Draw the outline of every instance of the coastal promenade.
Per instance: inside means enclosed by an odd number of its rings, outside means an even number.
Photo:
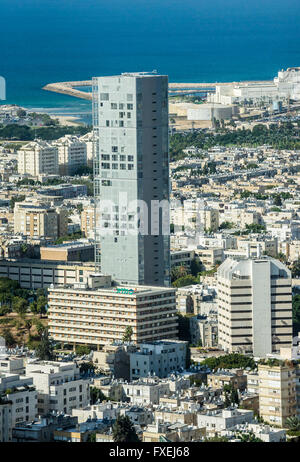
[[[219,86],[237,84],[268,84],[274,82],[268,80],[266,81],[252,81],[230,82],[192,83],[169,83],[169,93],[174,94],[181,94],[205,92],[209,91],[213,91],[217,85]],[[43,87],[43,90],[51,91],[56,93],[60,93],[87,100],[92,100],[92,93],[87,91],[80,90],[79,88],[84,87],[92,87],[92,80],[86,80],[84,81],[74,81],[51,83]]]

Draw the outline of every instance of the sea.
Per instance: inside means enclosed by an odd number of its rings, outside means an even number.
[[[159,73],[168,75],[170,82],[207,82],[273,79],[281,68],[300,66],[300,0],[50,0],[0,0],[0,75],[6,79],[7,99],[0,104],[16,104],[30,109],[57,115],[73,115],[85,122],[90,121],[91,102],[42,90],[43,86],[51,82],[89,79],[94,76],[113,75],[124,72],[151,71],[155,69]]]

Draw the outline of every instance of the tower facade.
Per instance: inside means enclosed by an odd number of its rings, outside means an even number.
[[[288,268],[278,260],[271,257],[241,259],[239,261],[228,258],[220,266],[217,273],[218,285],[218,336],[220,346],[229,353],[237,352],[244,353],[249,353],[259,357],[264,357],[268,354],[280,352],[280,348],[290,348],[292,344],[292,295],[291,274]]]
[[[96,243],[95,254],[96,266],[104,273],[111,274],[113,279],[122,284],[139,284],[161,286],[168,286],[170,282],[169,199],[168,108],[168,76],[143,73],[127,73],[117,76],[93,78],[94,183],[95,205],[95,239]]]

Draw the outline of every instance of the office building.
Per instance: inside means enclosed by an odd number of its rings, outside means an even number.
[[[96,207],[99,211],[99,218],[96,222],[96,264],[120,284],[163,286],[170,286],[169,205],[169,164],[168,141],[168,76],[143,73],[125,73],[119,76],[103,77],[94,77],[93,82],[93,116],[95,147],[94,174],[94,183]]]
[[[230,352],[250,353],[258,357],[264,357],[269,354],[279,351],[283,347],[290,347],[292,342],[292,302],[291,273],[283,263],[270,257],[260,257],[235,260],[228,258],[219,268],[217,273],[218,285],[218,330],[219,344],[225,351]]]
[[[50,145],[47,141],[37,140],[38,141],[33,141],[26,144],[20,149],[18,151],[18,174],[26,174],[36,178],[42,174],[47,174],[49,175],[58,173],[58,151],[57,147]]]
[[[48,306],[49,332],[53,339],[60,342],[72,344],[83,344],[101,346],[118,340],[122,340],[127,328],[132,327],[132,341],[137,344],[165,339],[176,339],[178,332],[175,299],[175,289],[168,288],[139,286],[130,289],[121,287],[105,288],[97,290],[86,288],[55,287],[48,290]]]
[[[18,281],[21,287],[29,289],[46,288],[53,284],[57,285],[74,284],[78,283],[83,284],[88,284],[91,279],[95,270],[94,263],[68,262],[51,261],[24,258],[19,260],[0,260],[0,277],[8,277],[13,280]],[[110,284],[111,279],[110,276],[102,276],[103,281],[103,285]]]

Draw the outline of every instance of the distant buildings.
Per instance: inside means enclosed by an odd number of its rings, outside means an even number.
[[[14,214],[14,232],[23,234],[23,236],[51,238],[55,240],[59,237],[67,234],[67,210],[64,208],[55,208],[46,203],[38,202],[23,202],[15,203]]]
[[[96,207],[92,206],[90,207],[84,208],[81,213],[81,230],[85,237],[89,237],[88,238],[92,236],[94,239],[95,227],[95,208]]]
[[[8,278],[18,281],[21,287],[29,289],[46,288],[53,284],[60,285],[82,283],[87,285],[95,270],[94,263],[68,262],[31,259],[22,258],[17,260],[14,259],[0,260],[0,277],[10,277]],[[111,279],[107,277],[104,277],[106,281]]]
[[[57,147],[53,146],[49,143],[41,140],[37,140],[24,145],[21,149],[18,150],[18,173],[24,175],[26,174],[33,177],[38,178],[42,174],[58,174],[58,151]]]
[[[67,262],[67,261],[80,262],[90,261],[91,263],[94,259],[94,245],[89,242],[73,241],[58,245],[50,245],[45,247],[41,247],[40,250],[41,260],[49,260]]]
[[[73,135],[66,135],[53,142],[53,145],[57,147],[58,151],[59,174],[63,176],[64,175],[74,175],[81,167],[85,167],[87,164],[87,148],[86,143],[82,141],[77,137]]]
[[[228,259],[219,267],[217,274],[218,282],[218,333],[219,343],[226,352],[252,353],[254,356],[263,357],[274,352],[279,352],[281,347],[291,347],[292,337],[292,310],[291,273],[283,263],[270,257],[257,257],[238,260]]]
[[[109,274],[120,284],[145,284],[153,286],[168,286],[170,282],[169,211],[169,163],[168,140],[168,76],[143,73],[125,73],[119,76],[93,78],[93,106],[95,149],[95,194],[96,206],[99,210],[99,217],[96,222],[96,263],[102,271]]]
[[[287,71],[282,70],[278,72],[278,76],[274,78],[274,82],[238,84],[238,83],[220,86],[221,85],[216,85],[216,90],[215,94],[210,95],[210,101],[227,105],[240,102],[250,102],[280,100],[290,97],[291,99],[298,100],[300,99],[300,67],[293,67],[286,70]]]

